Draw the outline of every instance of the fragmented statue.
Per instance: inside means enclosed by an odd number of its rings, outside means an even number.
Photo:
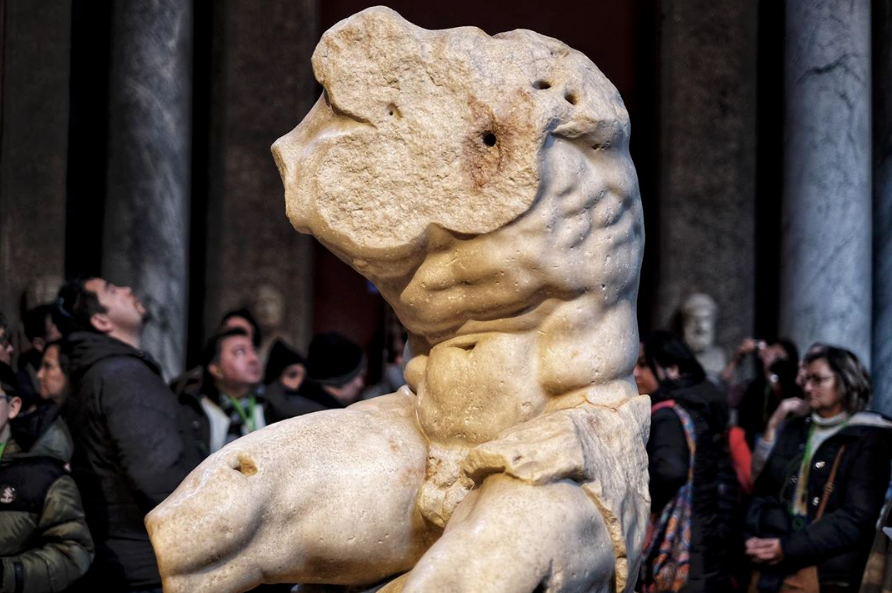
[[[395,592],[623,592],[633,587],[649,508],[645,446],[649,423],[649,399],[638,396],[631,372],[637,357],[636,301],[643,242],[642,216],[636,174],[628,153],[629,121],[618,92],[588,58],[557,41],[523,29],[491,37],[473,27],[431,32],[414,26],[389,9],[378,7],[357,14],[325,32],[313,56],[313,68],[325,92],[301,124],[272,147],[286,190],[287,214],[297,230],[309,233],[377,285],[409,332],[405,388],[339,411],[325,411],[278,423],[238,440],[205,461],[147,520],[167,592],[243,592],[262,582],[325,583]]]

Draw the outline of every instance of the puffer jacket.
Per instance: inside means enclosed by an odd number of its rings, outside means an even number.
[[[823,442],[812,455],[808,479],[808,526],[780,537],[784,560],[780,564],[763,570],[789,574],[806,566],[816,565],[821,586],[831,585],[849,590],[857,590],[870,550],[890,476],[890,462],[892,456],[892,424],[874,413],[860,413],[853,416],[843,428]],[[756,500],[775,499],[783,508],[788,508],[795,494],[801,464],[812,420],[808,417],[790,420],[781,431],[755,487]],[[846,445],[823,516],[815,522],[815,517],[837,454]],[[752,516],[748,526],[749,535],[764,536],[752,522]]]
[[[185,437],[185,426],[177,399],[160,376],[159,367],[146,353],[108,336],[90,332],[75,332],[63,339],[62,348],[68,357],[72,392],[66,403],[65,411],[75,447],[71,464],[72,473],[83,497],[87,521],[96,544],[96,559],[84,582],[88,585],[96,584],[93,590],[147,589],[160,586],[160,578],[155,557],[144,522],[145,515],[169,495],[200,461],[194,442]]]
[[[45,406],[22,418],[15,428],[0,460],[0,571],[0,593],[53,593],[63,591],[86,572],[93,557],[93,542],[86,524],[80,496],[76,485],[63,466],[71,457],[71,440],[55,406]],[[30,444],[30,449],[24,449],[19,441]]]

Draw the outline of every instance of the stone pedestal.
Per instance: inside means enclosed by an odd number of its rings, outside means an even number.
[[[714,298],[718,306],[716,342],[727,351],[753,331],[755,294],[755,191],[756,11],[753,3],[724,0],[663,1],[661,151],[663,157],[659,212],[645,211],[645,218],[659,217],[658,244],[648,237],[648,248],[659,251],[658,311],[655,326],[669,327],[672,315],[691,292],[705,292]]]
[[[13,325],[17,324],[23,294],[43,286],[39,299],[57,291],[62,279],[65,253],[65,206],[68,136],[68,115],[71,9],[70,2],[7,2],[3,4],[2,57],[2,144],[0,148],[0,308]]]
[[[184,363],[187,289],[188,204],[190,187],[192,5],[189,0],[138,0],[114,5],[110,99],[108,194],[106,205],[102,274],[110,281],[131,286],[144,302],[151,317],[145,328],[142,347],[159,360],[167,377],[182,371]]]
[[[874,145],[874,228],[873,354],[874,408],[892,416],[892,46],[889,41],[892,30],[892,6],[887,2],[874,2],[873,29],[875,42],[873,48],[874,117],[873,121]]]
[[[212,332],[225,310],[256,302],[260,285],[274,286],[285,299],[284,324],[280,329],[283,337],[304,350],[312,334],[312,261],[313,239],[295,232],[286,218],[282,184],[269,150],[273,141],[307,112],[319,96],[309,59],[319,36],[317,0],[259,0],[255,2],[228,2],[221,6],[217,36],[222,36],[215,82],[215,108],[211,124],[207,242],[205,334]],[[275,40],[275,56],[270,56],[270,39]]]
[[[803,350],[816,340],[836,344],[853,350],[865,364],[870,365],[871,335],[871,246],[870,9],[870,0],[857,0],[842,3],[835,0],[816,0],[786,3],[784,181],[782,219],[780,318],[781,333],[792,337]]]

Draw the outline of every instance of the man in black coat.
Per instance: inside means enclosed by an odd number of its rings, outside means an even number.
[[[162,379],[157,363],[139,347],[145,309],[129,288],[116,286],[101,278],[72,280],[62,287],[54,311],[55,322],[64,335],[63,349],[69,358],[71,389],[66,411],[75,446],[72,461],[72,473],[82,493],[87,521],[96,543],[96,559],[85,580],[84,590],[100,590],[112,593],[127,591],[162,591],[156,561],[144,523],[145,515],[168,496],[197,464],[199,459],[193,443],[185,438],[176,398]]]

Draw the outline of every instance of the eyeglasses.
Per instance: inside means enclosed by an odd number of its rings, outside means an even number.
[[[822,375],[810,374],[804,376],[804,384],[812,383],[816,386],[819,386],[834,379],[834,375]]]

